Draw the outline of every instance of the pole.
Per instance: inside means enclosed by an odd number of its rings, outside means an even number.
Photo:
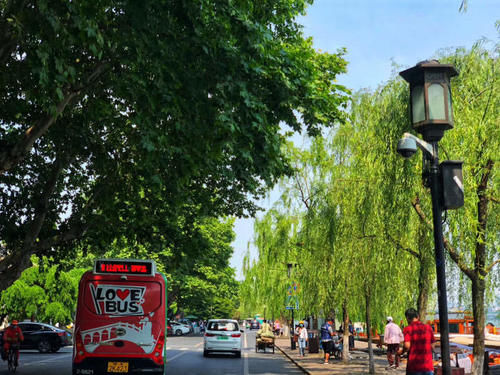
[[[292,315],[292,319],[290,332],[291,344],[291,350],[295,350],[296,348],[296,344],[294,340],[294,310],[293,308],[291,309]]]
[[[438,299],[440,330],[440,339],[441,355],[443,375],[451,375],[450,358],[449,335],[448,313],[446,284],[445,265],[444,249],[442,225],[442,212],[440,198],[440,190],[441,184],[439,170],[438,145],[437,142],[432,142],[435,157],[432,160],[430,172],[433,220],[434,231],[435,253]]]

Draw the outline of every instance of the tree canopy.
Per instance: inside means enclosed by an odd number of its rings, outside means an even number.
[[[346,70],[342,50],[336,54],[320,53],[313,49],[311,40],[305,38],[295,18],[305,10],[308,0],[275,0],[257,3],[249,0],[165,0],[155,1],[108,0],[87,2],[0,0],[0,124],[0,290],[5,289],[29,266],[31,254],[61,258],[78,244],[103,249],[117,238],[125,237],[132,241],[166,244],[177,252],[184,233],[199,217],[225,215],[253,215],[256,209],[252,199],[260,196],[283,175],[292,171],[281,148],[288,131],[318,134],[321,128],[343,119],[347,90],[335,83],[336,76]]]

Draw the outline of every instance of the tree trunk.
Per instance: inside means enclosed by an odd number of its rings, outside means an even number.
[[[472,367],[472,375],[482,375],[483,371],[485,346],[484,342],[485,338],[484,334],[485,320],[484,300],[485,292],[485,280],[478,275],[477,277],[472,280],[472,292],[473,314],[474,321],[473,332],[474,333],[473,348],[474,361]]]
[[[367,338],[368,342],[369,365],[369,374],[375,374],[375,369],[373,352],[372,341],[371,325],[370,308],[371,310],[370,302],[370,298],[369,291],[366,291],[365,296],[365,313]]]
[[[349,361],[349,328],[348,330],[349,323],[349,318],[347,306],[347,299],[345,296],[342,308],[343,310],[343,352],[342,356],[343,358],[343,362],[346,363]]]
[[[418,290],[417,308],[420,319],[424,322],[427,314],[427,309],[429,293],[430,277],[430,269],[431,262],[426,256],[422,256],[420,260],[419,267]]]
[[[428,229],[422,222],[419,226],[418,237],[419,265],[418,292],[417,307],[419,316],[421,321],[425,322],[427,311],[428,300],[429,294],[431,273],[433,265],[433,260],[432,246],[429,242],[428,235]]]

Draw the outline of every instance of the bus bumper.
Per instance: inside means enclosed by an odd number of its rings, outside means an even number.
[[[139,358],[87,358],[79,363],[73,363],[72,370],[72,375],[103,375],[110,374],[114,375],[121,374],[164,374],[164,365],[159,365],[149,359]],[[108,362],[128,362],[128,371],[124,372],[108,372]]]

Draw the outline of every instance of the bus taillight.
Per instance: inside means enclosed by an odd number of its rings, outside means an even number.
[[[75,353],[74,362],[81,362],[85,357],[87,353],[86,353],[84,345],[80,334],[76,334],[75,337]]]
[[[157,343],[153,352],[153,360],[158,364],[163,364],[163,358],[162,353],[163,355],[164,339],[164,335],[162,332],[159,337]]]

